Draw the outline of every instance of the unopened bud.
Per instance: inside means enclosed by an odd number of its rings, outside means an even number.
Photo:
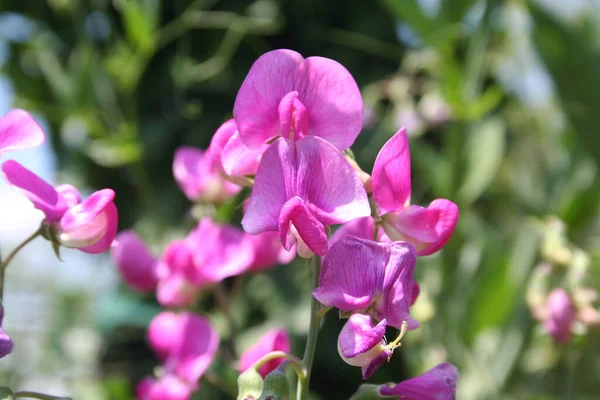
[[[378,400],[384,398],[380,394],[380,386],[371,384],[364,384],[359,387],[357,392],[349,400]]]
[[[290,396],[290,387],[288,378],[285,372],[287,367],[288,362],[284,362],[277,368],[270,373],[265,377],[263,390],[259,400],[289,400]]]
[[[257,400],[260,396],[263,389],[263,380],[261,376],[257,370],[253,368],[249,368],[239,376],[237,381],[238,385],[239,394],[236,400]]]

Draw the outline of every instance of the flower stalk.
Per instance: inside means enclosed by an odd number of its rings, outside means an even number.
[[[42,227],[32,234],[21,243],[8,255],[6,259],[2,260],[0,256],[0,302],[3,298],[4,284],[5,275],[5,271],[9,264],[19,251],[41,234]]]

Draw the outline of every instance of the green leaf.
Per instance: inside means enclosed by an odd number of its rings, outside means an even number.
[[[503,121],[498,118],[492,118],[480,124],[474,125],[469,134],[468,141],[465,148],[466,168],[465,176],[461,187],[458,193],[459,197],[464,204],[469,204],[475,201],[487,188],[492,182],[499,170],[503,159],[506,144],[505,133],[506,127]]]

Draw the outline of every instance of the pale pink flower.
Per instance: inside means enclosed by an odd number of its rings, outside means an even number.
[[[374,164],[372,179],[373,195],[379,209],[381,216],[383,227],[390,239],[408,241],[417,248],[418,255],[430,255],[442,248],[450,238],[455,228],[459,214],[458,207],[451,201],[444,199],[436,199],[426,208],[410,204],[411,188],[411,175],[410,158],[408,138],[405,129],[400,129],[384,146],[379,153]]]
[[[456,388],[459,375],[456,367],[450,363],[442,363],[420,376],[403,381],[397,384],[382,385],[379,392],[381,396],[390,397],[400,400],[454,400],[456,395]]]
[[[150,292],[155,290],[158,284],[157,265],[157,261],[148,250],[143,242],[135,232],[128,230],[118,234],[111,247],[111,256],[114,262],[117,266],[120,274],[124,281],[131,287],[142,292]]]
[[[13,151],[35,147],[42,145],[45,141],[45,135],[43,131],[30,114],[23,110],[19,109],[13,109],[0,119],[0,154]]]
[[[310,257],[313,253],[321,256],[327,254],[328,244],[326,226],[345,222],[371,214],[368,199],[362,183],[343,155],[333,146],[319,137],[305,137],[295,142],[281,138],[275,141],[264,154],[257,173],[253,189],[242,223],[245,231],[253,235],[269,231],[278,231],[284,248],[288,251],[298,241],[298,253],[304,257]]]
[[[6,180],[14,186],[18,187],[25,196],[33,203],[34,207],[42,211],[45,215],[45,223],[50,225],[50,232],[53,236],[53,240],[57,240],[62,246],[75,248],[86,253],[97,254],[108,250],[117,233],[118,213],[113,201],[115,194],[111,189],[105,189],[95,192],[82,202],[78,191],[70,185],[60,185],[55,188],[12,159],[3,163],[2,167]]]
[[[248,147],[257,148],[279,136],[294,140],[310,135],[318,136],[329,142],[340,150],[350,147],[362,129],[363,111],[363,104],[360,92],[350,73],[340,64],[330,59],[319,57],[310,57],[305,59],[295,51],[280,49],[263,54],[252,66],[239,91],[235,103],[233,112],[241,138]]]
[[[267,354],[276,351],[281,351],[288,354],[291,350],[291,344],[289,335],[287,331],[282,329],[274,329],[276,330],[271,330],[264,334],[254,346],[246,350],[242,355],[239,362],[238,369],[240,373],[244,372],[254,364],[254,363]],[[278,358],[270,361],[261,366],[258,371],[264,377],[279,366],[285,359]]]

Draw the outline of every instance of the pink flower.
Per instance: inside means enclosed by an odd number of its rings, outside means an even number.
[[[194,253],[188,242],[184,240],[175,240],[167,245],[157,265],[157,270],[158,282],[156,296],[159,303],[164,306],[169,307],[182,307],[192,305],[195,301],[200,288],[191,282],[189,276],[195,267],[194,260]]]
[[[257,59],[251,68],[238,93],[233,112],[242,141],[250,148],[257,148],[279,136],[294,140],[310,135],[318,136],[329,142],[340,150],[350,147],[362,129],[363,105],[361,95],[356,83],[349,72],[341,65],[335,61],[320,57],[311,57],[304,59],[299,53],[289,50],[280,49],[266,53]]]
[[[148,329],[148,338],[151,346],[158,358],[162,360],[166,377],[173,374],[191,386],[194,391],[197,387],[198,381],[210,365],[219,345],[219,335],[206,318],[200,315],[187,312],[180,313],[170,312],[160,312],[151,322]]]
[[[456,393],[456,387],[459,374],[457,368],[453,365],[449,363],[442,363],[420,376],[396,384],[382,385],[380,389],[380,395],[388,397],[394,397],[400,400],[454,400]]]
[[[128,230],[118,234],[111,247],[111,256],[114,262],[117,266],[121,276],[128,285],[137,290],[143,292],[150,292],[155,290],[158,284],[157,267],[157,261],[145,246],[143,242],[135,232]]]
[[[410,159],[408,138],[405,129],[400,129],[384,146],[379,153],[374,164],[372,179],[373,194],[381,215],[383,226],[388,236],[393,240],[402,240],[411,242],[417,249],[418,255],[430,255],[442,248],[450,238],[455,228],[458,219],[459,211],[457,206],[449,200],[443,199],[436,199],[426,208],[420,206],[410,205],[411,187]]]
[[[379,242],[384,242],[388,243],[392,241],[387,236],[382,228],[378,225],[376,237],[375,234],[375,222],[371,216],[366,217],[357,218],[342,225],[338,228],[329,240],[329,246],[331,247],[341,239],[347,236],[353,236],[368,240],[375,240]]]
[[[193,385],[173,374],[167,374],[157,379],[150,377],[146,377],[137,385],[136,392],[136,399],[141,400],[189,400],[191,397],[195,389],[195,385]]]
[[[362,368],[363,379],[367,379],[382,365],[391,357],[393,350],[393,346],[388,347],[385,340],[387,321],[384,319],[373,328],[370,316],[359,314],[351,315],[339,334],[338,341],[338,351],[343,360],[350,365]]]
[[[13,151],[35,147],[42,145],[45,141],[45,135],[43,131],[30,114],[23,110],[19,109],[13,109],[0,119],[0,154]]]
[[[3,163],[2,167],[6,180],[14,186],[18,187],[25,196],[33,203],[34,207],[44,212],[46,224],[50,225],[50,233],[57,242],[66,247],[76,248],[86,253],[97,254],[108,250],[117,232],[118,212],[113,202],[115,194],[111,189],[105,189],[95,192],[82,202],[79,193],[75,188],[69,185],[60,185],[55,188],[15,161],[10,160]]]
[[[545,330],[558,342],[562,344],[566,344],[570,341],[572,334],[571,329],[576,317],[576,311],[572,301],[569,295],[564,289],[556,288],[549,295],[546,302],[544,326]]]
[[[313,292],[314,297],[326,306],[332,306],[344,311],[369,315],[380,321],[386,319],[389,325],[401,330],[403,321],[407,322],[408,329],[416,329],[420,324],[409,315],[409,307],[413,297],[414,283],[414,271],[416,260],[416,252],[413,246],[405,242],[380,243],[349,236],[337,242],[330,250],[323,263],[319,286]]]
[[[192,201],[200,201],[210,203],[219,203],[236,195],[241,189],[241,187],[224,179],[220,172],[220,165],[216,164],[210,153],[206,151],[192,147],[185,146],[177,149],[175,153],[173,164],[173,174],[178,184],[188,199]]]
[[[219,166],[221,173],[231,181],[242,185],[251,186],[251,181],[247,178],[255,175],[264,151],[269,147],[268,143],[255,149],[251,149],[242,142],[234,119],[225,122],[217,131],[213,137],[208,151],[214,159],[214,162]]]
[[[288,332],[282,329],[276,329],[268,332],[259,339],[258,343],[244,352],[241,357],[238,368],[240,374],[249,368],[257,361],[268,353],[276,351],[281,351],[287,353],[291,352],[291,344]],[[274,359],[266,363],[259,368],[259,372],[263,378],[278,367],[285,359]]]
[[[279,264],[288,264],[295,258],[296,252],[292,250],[288,251],[283,248],[280,241],[279,236],[276,232],[266,232],[256,235],[248,235],[248,238],[253,248],[254,253],[253,261],[250,270],[254,272],[258,272],[275,266]]]
[[[327,225],[342,223],[371,214],[367,196],[361,181],[341,153],[329,143],[318,137],[306,137],[294,142],[281,138],[275,141],[264,154],[257,172],[254,186],[242,224],[246,232],[253,235],[268,231],[278,231],[284,248],[288,250],[298,241],[298,253],[304,257],[310,257],[314,253],[321,256],[326,254],[328,250]]]
[[[2,323],[4,315],[4,310],[2,305],[0,302],[0,359],[12,353],[14,346],[12,339],[6,333],[2,328]]]

